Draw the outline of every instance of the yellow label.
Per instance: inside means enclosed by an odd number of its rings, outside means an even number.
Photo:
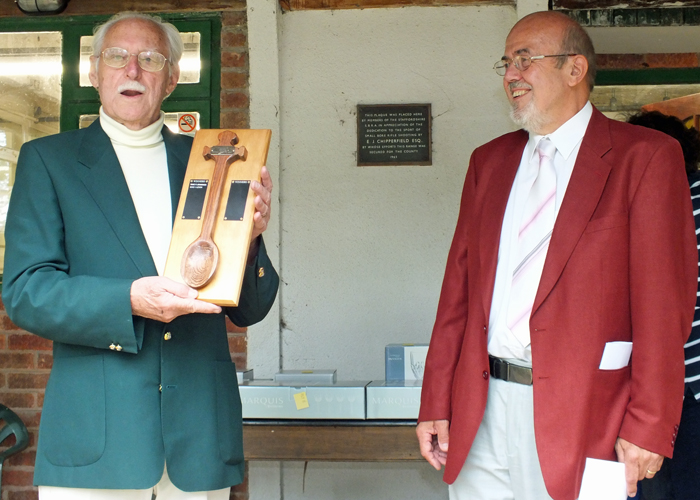
[[[301,370],[301,373],[304,374],[313,374],[313,370]]]
[[[307,397],[306,392],[300,392],[302,393],[298,393],[294,394],[294,398],[297,410],[301,410],[309,407],[309,403]]]

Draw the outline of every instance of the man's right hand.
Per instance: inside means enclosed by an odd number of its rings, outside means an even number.
[[[167,323],[184,314],[197,313],[206,313],[215,314],[221,312],[221,308],[216,305],[196,299],[198,292],[194,289],[165,277],[144,277],[133,282],[131,288],[131,305],[133,314],[139,316]]]
[[[438,420],[421,422],[417,425],[416,431],[419,443],[421,454],[436,470],[440,470],[442,466],[446,464],[449,438],[449,420]]]

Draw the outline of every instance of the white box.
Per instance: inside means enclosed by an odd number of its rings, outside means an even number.
[[[390,419],[417,420],[420,406],[422,381],[373,381],[366,387],[367,419]]]
[[[425,361],[429,344],[407,344],[390,344],[385,347],[385,378],[387,381],[396,380],[422,380],[424,371]]]
[[[237,375],[238,385],[242,384],[245,380],[253,380],[254,378],[254,373],[253,369],[250,369],[246,370],[237,370]]]
[[[368,382],[338,382],[333,385],[307,384],[303,386],[295,386],[285,385],[269,380],[256,380],[243,383],[239,388],[242,404],[242,414],[244,419],[365,419],[365,387]]]
[[[282,370],[274,375],[274,381],[289,385],[290,384],[304,385],[309,383],[314,384],[324,384],[331,385],[337,382],[337,370],[333,369],[323,369],[319,370]]]

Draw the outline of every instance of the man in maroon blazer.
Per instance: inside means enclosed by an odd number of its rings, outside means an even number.
[[[503,78],[514,121],[524,129],[498,138],[474,150],[467,173],[456,230],[449,255],[426,367],[417,433],[422,454],[438,471],[443,464],[452,499],[577,499],[586,457],[624,462],[628,493],[635,494],[637,481],[655,475],[664,457],[672,454],[680,416],[684,384],[683,345],[691,329],[697,280],[697,255],[692,214],[679,144],[661,134],[607,119],[587,101],[595,79],[595,54],[589,38],[576,22],[557,12],[540,12],[521,19],[509,33],[503,58],[493,67]],[[542,238],[532,250],[526,247],[528,233],[540,231]]]

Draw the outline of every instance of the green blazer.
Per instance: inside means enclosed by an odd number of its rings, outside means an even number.
[[[183,491],[215,490],[236,484],[243,480],[241,407],[234,364],[230,358],[224,314],[239,326],[246,326],[262,320],[274,302],[279,281],[262,244],[255,265],[247,267],[239,306],[217,315],[192,314],[180,317],[168,324],[131,315],[130,288],[134,279],[157,274],[116,154],[99,121],[87,128],[30,141],[22,147],[7,219],[3,299],[9,317],[20,327],[53,341],[54,363],[46,391],[39,434],[34,481],[36,485],[118,489],[143,489],[153,487],[162,476],[165,462],[172,482]],[[174,134],[164,127],[173,211],[177,206],[193,139]]]

